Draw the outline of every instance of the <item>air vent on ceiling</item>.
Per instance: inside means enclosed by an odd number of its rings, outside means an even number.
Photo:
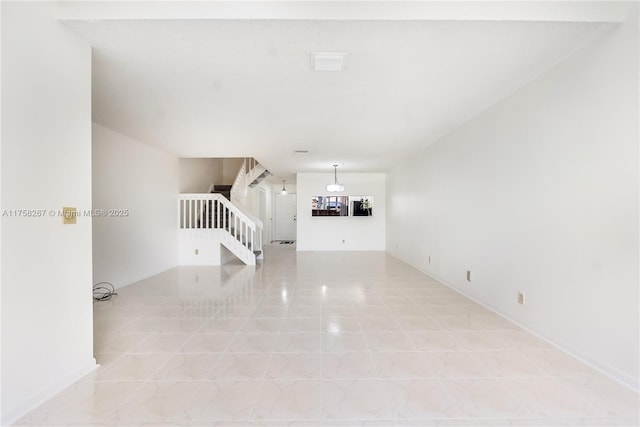
[[[311,69],[314,71],[321,71],[338,72],[345,71],[348,53],[342,52],[311,52],[310,56],[311,58]]]
[[[309,150],[295,150],[294,153],[297,154],[308,154],[309,152]]]

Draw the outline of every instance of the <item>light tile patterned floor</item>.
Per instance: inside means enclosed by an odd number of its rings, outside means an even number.
[[[257,268],[234,265],[219,267],[181,267],[121,289],[113,301],[95,303],[95,354],[101,367],[23,418],[20,425],[229,426],[528,426],[638,425],[638,395],[620,386],[576,360],[403,263],[383,253],[316,252],[296,253],[293,246],[276,245],[266,248],[265,263]]]

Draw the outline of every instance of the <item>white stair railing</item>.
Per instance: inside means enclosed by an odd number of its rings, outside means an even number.
[[[230,197],[232,204],[238,208],[243,214],[256,224],[256,233],[257,245],[256,250],[261,252],[263,241],[263,235],[264,225],[262,220],[251,213],[247,205],[247,200],[250,185],[256,177],[257,171],[264,172],[266,169],[255,159],[251,157],[244,158],[230,191]],[[259,254],[259,259],[263,256]]]
[[[244,158],[241,166],[232,185],[230,192],[231,196],[231,200],[237,203],[238,200],[243,200],[247,195],[249,181],[248,183],[247,178],[247,165],[251,163]]]
[[[220,232],[220,242],[243,261],[248,264],[255,264],[255,257],[254,250],[261,247],[262,232],[251,219],[222,195],[215,194],[180,194],[178,201],[178,229],[186,231],[204,231],[208,230]]]
[[[267,171],[265,167],[261,164],[255,161],[254,161],[247,172],[247,185],[251,186],[254,181],[260,178],[263,174],[263,173]]]
[[[253,187],[265,177],[265,175],[269,175],[271,173],[267,169],[254,158],[250,157],[251,158],[244,158],[231,188],[231,201],[234,203],[239,203],[247,197],[249,187]]]

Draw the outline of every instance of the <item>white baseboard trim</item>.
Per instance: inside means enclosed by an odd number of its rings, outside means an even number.
[[[566,353],[618,383],[635,392],[640,394],[640,381],[637,379],[604,362],[584,356],[579,353],[569,345],[558,342],[515,320],[500,312],[496,309],[487,305],[483,302],[457,288],[438,276],[424,270],[422,267],[418,266],[398,255],[387,251],[388,254],[407,264],[428,276],[433,278],[449,288],[498,315],[558,349]]]
[[[176,263],[171,265],[164,268],[158,272],[138,278],[132,279],[128,278],[124,280],[124,284],[115,280],[111,282],[114,286],[116,290],[120,289],[135,283],[152,278],[153,277],[170,270],[180,267],[180,263]]]
[[[99,366],[94,358],[91,358],[91,361],[81,369],[68,374],[64,376],[57,382],[37,392],[16,407],[3,414],[0,423],[1,426],[8,426],[12,425],[22,417],[60,392],[74,383],[78,380],[91,372]]]

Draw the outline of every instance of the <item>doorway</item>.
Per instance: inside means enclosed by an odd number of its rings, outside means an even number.
[[[275,193],[274,213],[275,225],[274,240],[279,241],[295,241],[296,239],[297,199],[296,194],[290,194],[283,195]]]

